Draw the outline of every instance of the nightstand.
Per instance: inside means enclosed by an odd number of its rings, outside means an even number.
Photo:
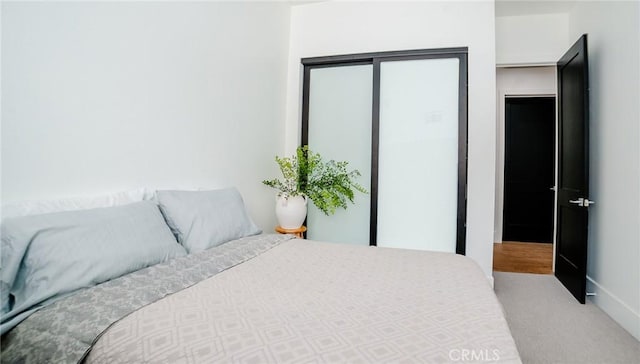
[[[280,226],[276,226],[275,231],[281,234],[291,234],[301,239],[304,239],[304,231],[305,233],[307,229],[304,225],[300,227],[295,229],[287,229],[283,228]]]

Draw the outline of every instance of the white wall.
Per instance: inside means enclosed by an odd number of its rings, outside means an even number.
[[[492,253],[495,177],[495,64],[494,1],[476,2],[341,2],[337,1],[292,7],[287,101],[286,150],[291,153],[299,142],[301,94],[301,58],[366,52],[468,46],[469,50],[469,132],[467,247],[467,255],[476,260],[489,277],[492,273]]]
[[[261,184],[261,180],[275,176],[278,170],[272,156],[282,153],[284,126],[289,13],[289,5],[284,3],[188,3],[176,2],[48,3],[2,2],[2,202],[97,194],[142,187],[160,188],[238,186],[257,224],[270,231],[274,225],[273,192]]]
[[[584,33],[588,33],[590,84],[590,199],[596,200],[596,205],[590,209],[589,230],[588,291],[597,293],[593,301],[640,340],[640,106],[640,2],[577,2],[570,15],[569,39],[574,40]]]
[[[569,42],[568,38],[568,14],[537,14],[533,15],[505,16],[496,17],[496,64],[501,65],[512,65],[525,64],[529,65],[542,64],[555,64],[564,53]]]
[[[556,74],[556,67],[546,66],[544,67],[530,67],[498,68],[496,73],[497,103],[496,152],[496,179],[495,202],[494,237],[494,242],[502,242],[503,216],[504,186],[504,159],[505,137],[505,96],[555,96],[557,87]]]

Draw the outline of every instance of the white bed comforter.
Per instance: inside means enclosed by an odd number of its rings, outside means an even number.
[[[519,355],[498,301],[481,269],[469,258],[452,254],[334,244],[295,239],[285,242],[259,256],[132,313],[109,328],[96,343],[87,359],[87,363],[261,363],[319,362],[340,363],[404,363],[487,362],[520,363]]]

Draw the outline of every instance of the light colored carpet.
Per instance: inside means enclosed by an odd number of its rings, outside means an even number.
[[[494,272],[495,284],[495,291],[504,308],[506,317],[522,359],[523,363],[622,363],[626,364],[640,363],[640,343],[596,306],[587,300],[585,306],[578,303],[553,275]]]

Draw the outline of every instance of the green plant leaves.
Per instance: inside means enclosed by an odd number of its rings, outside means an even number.
[[[348,161],[337,162],[333,160],[324,163],[320,154],[312,152],[307,145],[297,148],[295,155],[291,157],[275,158],[285,180],[265,180],[261,183],[279,190],[281,195],[287,196],[306,195],[325,215],[331,215],[335,213],[337,208],[348,208],[348,202],[353,203],[356,191],[367,194],[366,189],[355,181],[362,174],[357,170],[348,171]]]

